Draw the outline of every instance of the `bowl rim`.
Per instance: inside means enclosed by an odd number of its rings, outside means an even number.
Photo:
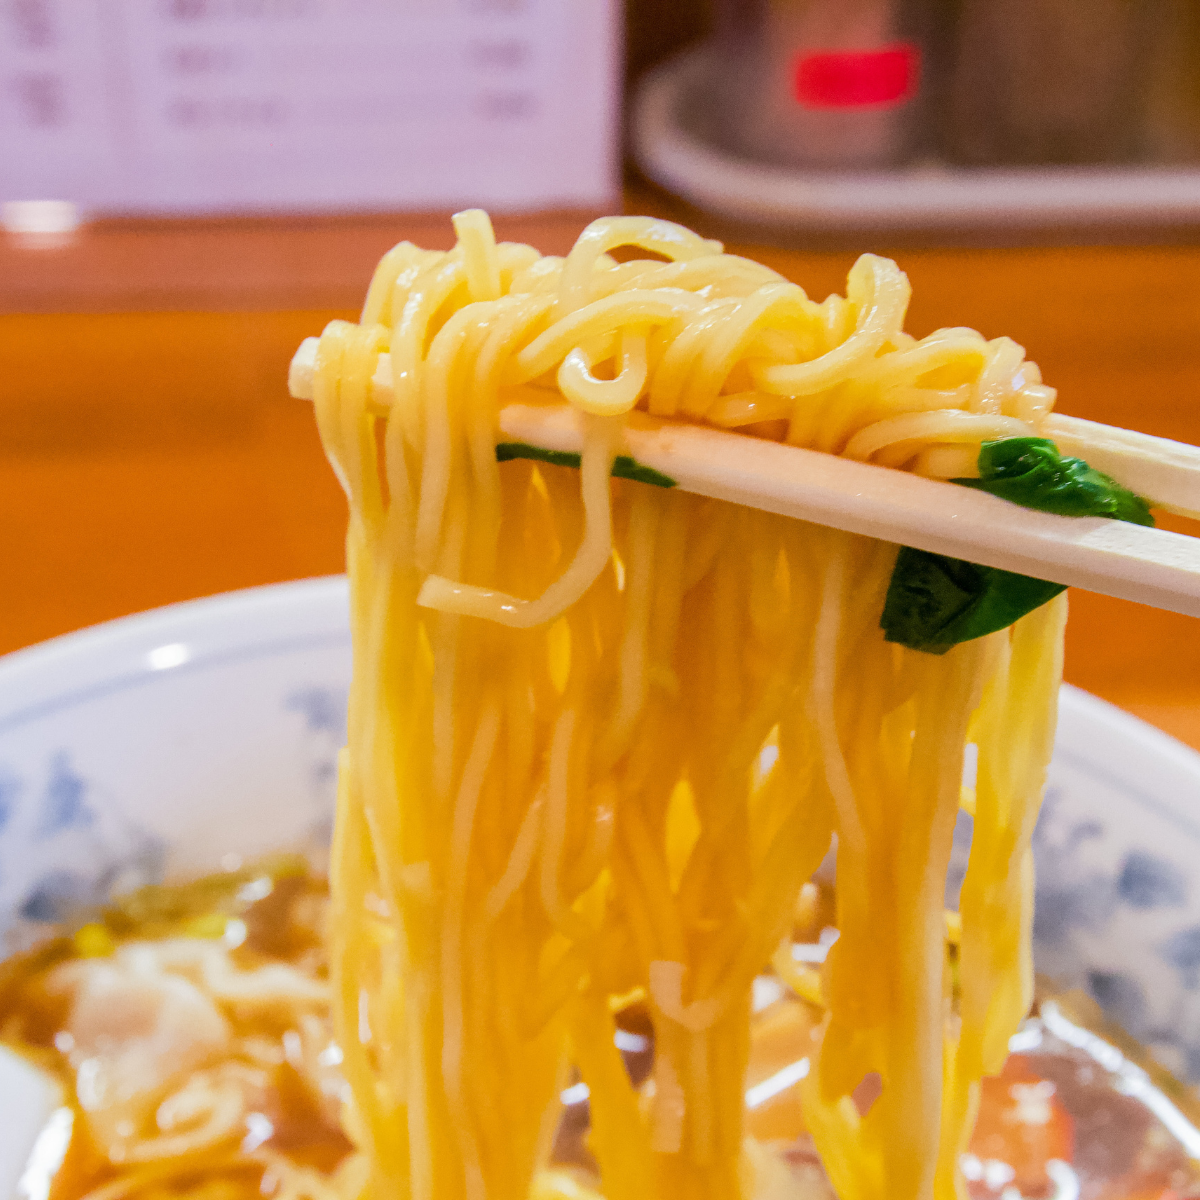
[[[349,645],[348,579],[343,573],[268,584],[173,603],[88,626],[0,656],[0,738],[28,722],[163,674],[164,664],[151,661],[151,653],[165,645],[187,644],[187,658],[167,663],[173,674],[220,665],[240,658],[324,645]],[[1060,690],[1060,720],[1075,718],[1118,733],[1166,766],[1200,781],[1200,753],[1119,706],[1065,682]],[[1083,759],[1075,752],[1069,756],[1077,766]],[[1200,841],[1200,821],[1194,834]]]
[[[347,576],[333,575],[263,585],[170,604],[82,628],[0,656],[0,737],[24,724],[160,675],[168,667],[175,673],[218,665],[242,657],[320,644],[349,644]],[[166,661],[150,657],[165,646],[184,648]]]

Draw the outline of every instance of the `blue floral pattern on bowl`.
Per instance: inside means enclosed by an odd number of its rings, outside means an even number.
[[[345,581],[339,578],[266,588],[163,609],[82,632],[0,659],[0,945],[10,950],[28,943],[51,924],[93,908],[114,893],[164,878],[212,870],[276,849],[302,849],[320,862],[328,843],[336,792],[336,756],[344,741],[350,658]]]
[[[114,796],[90,798],[91,784],[73,768],[69,751],[61,749],[51,754],[41,778],[22,779],[10,772],[0,776],[0,879],[33,877],[23,894],[15,894],[4,917],[44,924],[68,919],[72,912],[101,903],[112,893],[162,878],[165,842],[124,817]],[[5,850],[20,856],[21,865],[3,863]]]

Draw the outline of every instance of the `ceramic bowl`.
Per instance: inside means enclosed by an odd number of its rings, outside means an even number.
[[[0,931],[9,950],[27,943],[69,910],[140,883],[227,868],[270,850],[301,847],[318,854],[327,841],[335,793],[335,758],[342,741],[351,662],[346,583],[339,577],[284,584],[185,603],[85,630],[0,659]],[[1034,942],[1038,968],[1065,986],[1083,987],[1177,1074],[1200,1083],[1200,755],[1096,698],[1064,686],[1055,758],[1035,845],[1039,878]],[[957,839],[954,872],[964,870],[970,822],[962,821]]]

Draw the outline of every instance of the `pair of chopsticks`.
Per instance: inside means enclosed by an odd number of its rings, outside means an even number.
[[[682,490],[990,566],[1200,617],[1200,538],[1109,519],[1067,517],[1026,509],[981,491],[892,469],[710,427],[653,418],[636,410],[629,415],[625,448],[638,463],[670,477]],[[1060,415],[1050,415],[1043,430],[1065,454],[1077,455],[1160,508],[1200,518],[1200,448]],[[559,452],[580,453],[583,441],[581,416],[566,402],[541,405],[512,403],[499,410],[501,439]],[[289,392],[298,399],[312,399],[317,338],[307,338],[293,357],[289,374]],[[390,399],[390,363],[385,355],[373,380],[374,397],[384,407]]]

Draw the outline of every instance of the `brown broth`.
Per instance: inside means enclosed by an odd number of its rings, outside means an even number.
[[[201,956],[211,949],[223,954],[234,971],[250,972],[279,963],[318,984],[327,978],[323,941],[327,885],[296,860],[277,860],[254,870],[213,876],[179,887],[151,887],[132,894],[103,912],[81,914],[71,937],[57,937],[0,965],[0,1036],[6,1044],[61,1080],[75,1112],[71,1142],[47,1200],[73,1200],[146,1171],[146,1167],[113,1163],[96,1137],[92,1119],[80,1101],[68,1027],[73,994],[60,986],[63,966],[76,962],[84,972],[93,963],[119,960],[122,950],[145,943],[194,945]],[[200,1200],[240,1200],[270,1192],[271,1166],[262,1160],[262,1152],[283,1154],[289,1162],[330,1176],[353,1148],[338,1124],[336,1103],[316,1095],[303,1070],[303,1059],[313,1051],[313,1033],[328,1032],[327,1005],[246,1004],[235,1002],[218,1006],[233,1036],[227,1051],[199,1064],[197,1070],[215,1070],[228,1062],[262,1080],[244,1130],[196,1158],[193,1169],[181,1158],[158,1183],[151,1179],[136,1194],[145,1200],[188,1195]]]
[[[70,1145],[47,1200],[77,1200],[97,1192],[103,1200],[124,1181],[142,1180],[128,1194],[142,1200],[249,1200],[277,1190],[279,1159],[329,1180],[353,1150],[339,1123],[337,1051],[330,1040],[327,1003],[244,1003],[224,997],[218,1007],[234,1038],[223,1054],[197,1064],[192,1076],[228,1066],[252,1079],[254,1101],[237,1133],[209,1151],[158,1168],[115,1163],[95,1132],[104,1125],[79,1100],[80,1057],[65,1035],[76,996],[61,982],[99,962],[118,966],[141,946],[151,953],[211,954],[239,975],[280,965],[316,986],[328,980],[324,948],[327,884],[295,859],[280,859],[251,870],[214,876],[184,886],[144,888],[101,912],[81,914],[72,931],[0,964],[0,1039],[64,1082],[75,1116]],[[969,1200],[1047,1200],[1064,1193],[1057,1163],[1067,1164],[1081,1200],[1200,1200],[1200,1167],[1149,1106],[1090,1054],[1070,1030],[1096,1032],[1187,1121],[1200,1122],[1200,1107],[1193,1093],[1152,1062],[1086,999],[1046,995],[1024,1029],[1021,1052],[1012,1054],[1002,1075],[984,1082],[979,1119],[964,1162]],[[823,1013],[813,998],[820,967],[798,980],[806,999],[769,980],[752,1031],[747,1132],[791,1167],[798,1199],[832,1196],[805,1125],[797,1082],[771,1089],[815,1049]],[[618,1015],[618,1041],[635,1085],[647,1079],[653,1054],[653,1032],[647,1011],[636,1005]],[[556,1144],[556,1160],[591,1174],[586,1099],[574,1088]],[[798,908],[793,941],[814,950],[828,940],[834,913],[832,889],[808,887]],[[866,1079],[853,1098],[864,1112],[878,1093],[878,1082]]]

